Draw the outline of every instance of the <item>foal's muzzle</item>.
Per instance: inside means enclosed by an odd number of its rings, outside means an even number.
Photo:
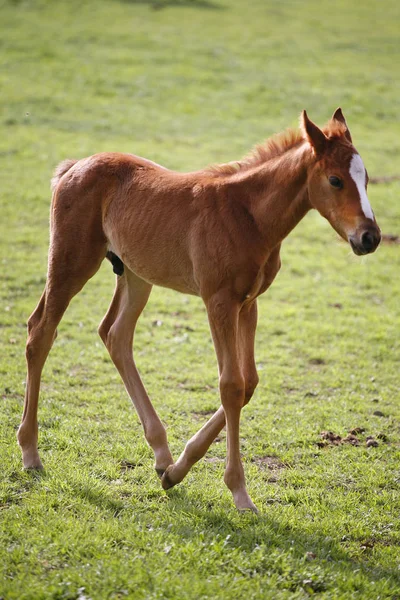
[[[376,227],[372,227],[363,231],[359,234],[349,236],[349,242],[352,248],[353,252],[357,255],[365,255],[374,252],[378,246],[381,240],[381,235],[380,230]]]

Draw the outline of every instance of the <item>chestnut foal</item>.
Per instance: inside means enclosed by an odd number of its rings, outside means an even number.
[[[358,255],[372,253],[380,242],[380,233],[366,194],[368,176],[362,161],[354,146],[342,112],[339,108],[322,131],[311,121],[303,111],[299,131],[289,131],[272,138],[241,161],[184,174],[170,171],[150,161],[129,154],[103,153],[77,161],[65,161],[59,165],[52,180],[51,233],[46,286],[39,303],[29,320],[26,354],[28,371],[23,417],[18,433],[25,468],[42,468],[37,447],[38,434],[37,413],[41,372],[56,335],[56,329],[70,301],[97,271],[106,256],[110,259],[117,274],[116,288],[110,307],[99,328],[99,333],[119,371],[140,418],[146,438],[155,455],[155,467],[166,490],[181,481],[194,463],[202,457],[222,428],[227,424],[227,460],[224,478],[238,509],[256,509],[247,491],[240,453],[239,426],[241,410],[250,400],[258,382],[254,356],[254,343],[257,320],[257,297],[270,286],[280,267],[280,244],[311,208],[317,209]],[[205,303],[218,361],[221,406],[214,415],[188,443],[175,464],[169,449],[165,430],[145,390],[133,360],[132,347],[135,325],[149,297],[153,284],[200,296]]]

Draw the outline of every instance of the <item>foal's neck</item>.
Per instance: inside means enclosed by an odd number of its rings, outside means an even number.
[[[267,247],[271,249],[281,242],[300,221],[311,208],[309,201],[307,186],[307,178],[308,170],[313,161],[312,155],[307,145],[303,144],[289,149],[280,156],[274,158],[242,174],[238,173],[233,184],[239,186],[242,198],[253,218],[258,229],[262,236]]]

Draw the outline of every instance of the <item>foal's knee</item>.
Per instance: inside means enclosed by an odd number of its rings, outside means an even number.
[[[229,405],[233,404],[242,407],[244,403],[245,393],[245,384],[244,379],[240,376],[236,376],[232,375],[228,376],[222,374],[220,380],[220,391],[222,404],[225,405],[226,402]]]

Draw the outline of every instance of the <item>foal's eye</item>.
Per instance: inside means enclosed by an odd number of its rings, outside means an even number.
[[[329,183],[334,187],[338,189],[342,189],[343,187],[343,183],[341,179],[335,176],[330,176],[329,179]]]

